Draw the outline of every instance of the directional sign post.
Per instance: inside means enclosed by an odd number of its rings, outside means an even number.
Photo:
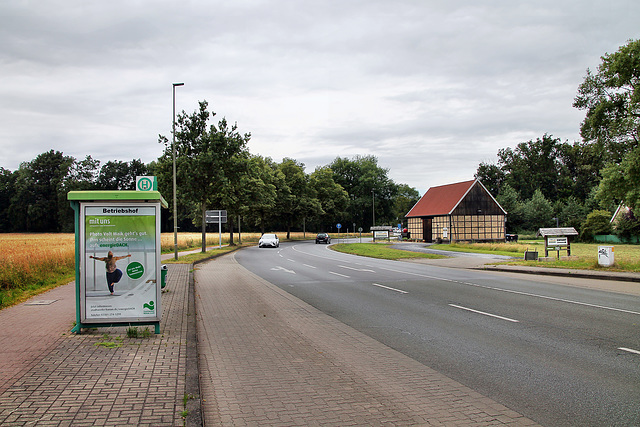
[[[206,224],[213,223],[213,224],[217,223],[219,227],[219,248],[222,248],[221,225],[223,223],[227,223],[227,210],[208,210],[204,213],[206,213]]]

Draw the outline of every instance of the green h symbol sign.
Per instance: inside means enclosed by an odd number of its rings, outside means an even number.
[[[136,178],[136,191],[157,191],[157,178],[154,176],[140,176]]]

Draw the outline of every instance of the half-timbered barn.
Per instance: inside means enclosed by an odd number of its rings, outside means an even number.
[[[448,242],[461,241],[505,241],[505,228],[506,212],[478,179],[463,182],[440,186],[430,188],[406,215],[411,239],[433,242],[440,241]]]

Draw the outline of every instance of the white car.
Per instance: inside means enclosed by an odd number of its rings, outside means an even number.
[[[279,239],[276,234],[263,234],[261,238],[260,237],[259,242],[258,246],[261,248],[266,247],[272,247],[276,248],[279,247]]]

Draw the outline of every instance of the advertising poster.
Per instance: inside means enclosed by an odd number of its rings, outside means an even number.
[[[153,321],[160,318],[160,277],[156,230],[159,219],[159,206],[144,204],[96,204],[83,204],[82,211],[82,241],[83,271],[81,283],[81,307],[83,322]]]

